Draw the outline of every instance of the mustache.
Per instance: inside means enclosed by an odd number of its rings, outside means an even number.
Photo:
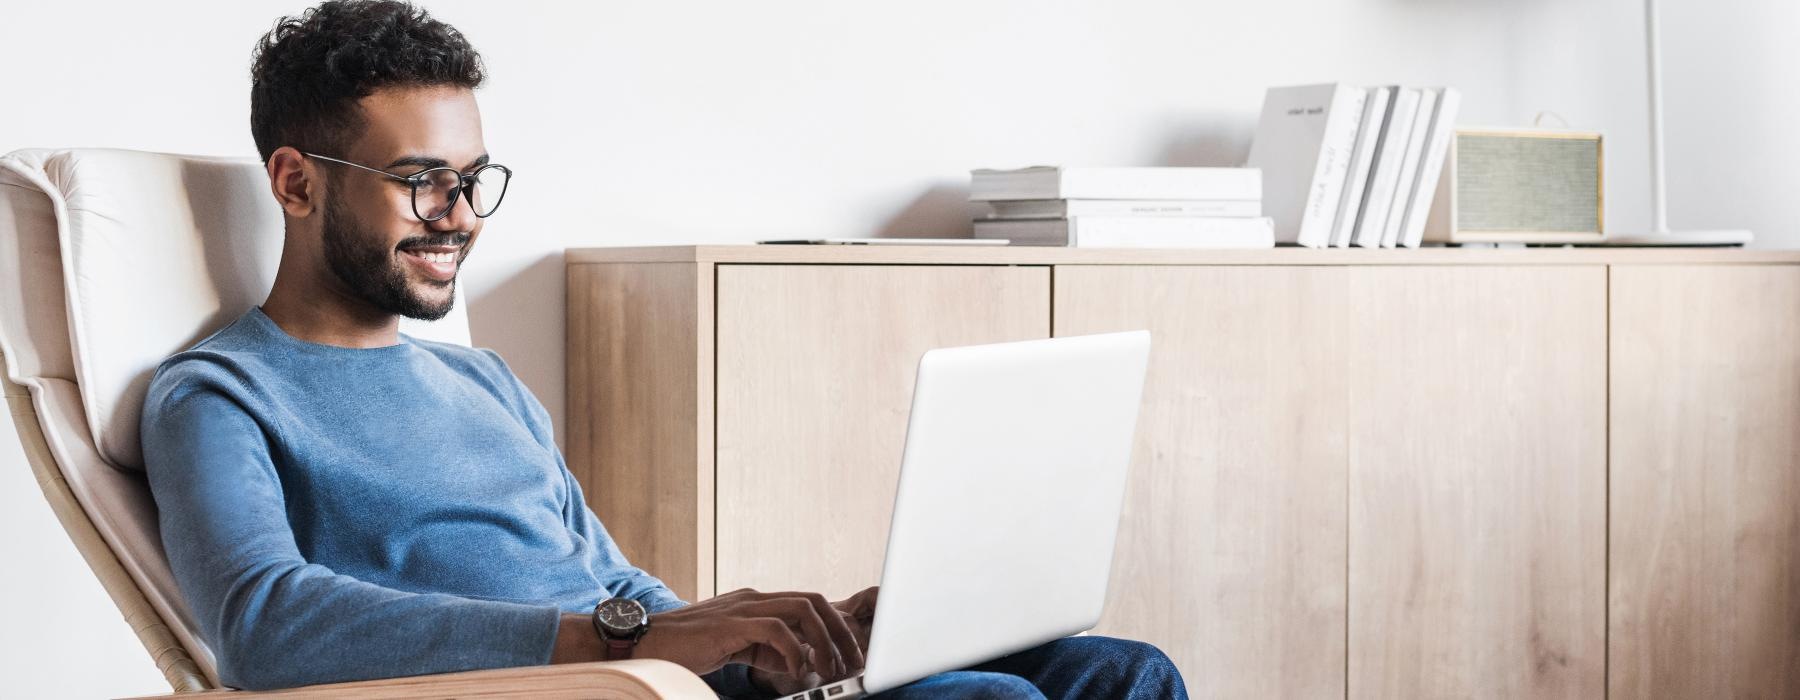
[[[399,249],[414,247],[430,246],[435,247],[441,246],[462,247],[469,241],[470,235],[466,233],[457,233],[441,236],[418,236],[405,239],[395,247]]]

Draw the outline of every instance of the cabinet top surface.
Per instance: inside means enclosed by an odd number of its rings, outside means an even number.
[[[1663,264],[1800,264],[1800,250],[1717,248],[1584,248],[1474,249],[1452,248],[1392,249],[1321,249],[1289,248],[1234,250],[1081,249],[1053,247],[881,246],[856,245],[710,245],[568,248],[565,260],[568,264],[597,263],[897,264],[990,265],[1490,265]]]

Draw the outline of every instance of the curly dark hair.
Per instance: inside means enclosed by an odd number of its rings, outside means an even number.
[[[458,30],[431,17],[425,10],[398,0],[328,0],[296,17],[283,17],[259,42],[253,54],[251,101],[251,131],[259,154],[265,163],[277,148],[288,146],[340,157],[364,127],[357,100],[382,88],[398,86],[454,86],[474,89],[484,81],[484,69],[479,55]]]

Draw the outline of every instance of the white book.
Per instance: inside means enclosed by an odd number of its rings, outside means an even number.
[[[1375,158],[1363,202],[1352,236],[1352,244],[1359,247],[1379,247],[1381,235],[1387,220],[1398,180],[1405,144],[1409,138],[1421,93],[1419,89],[1391,86],[1393,103],[1384,121],[1382,134],[1377,144]]]
[[[1245,200],[1131,200],[1055,199],[1051,200],[1023,200],[991,201],[986,203],[990,210],[988,219],[1038,219],[1101,215],[1167,216],[1257,217],[1262,215],[1261,201],[1253,199]]]
[[[1228,218],[1188,217],[1085,216],[1065,219],[982,220],[974,222],[974,237],[980,239],[1008,239],[1015,245],[1090,247],[1178,248],[1269,248],[1275,244],[1273,223],[1268,217],[1234,217]]]
[[[1404,218],[1398,245],[1412,248],[1419,247],[1429,215],[1460,108],[1460,92],[1452,88],[1438,89],[1437,105],[1430,125],[1423,157],[1412,184],[1412,193]]]
[[[1277,241],[1318,248],[1328,245],[1357,131],[1367,93],[1361,89],[1335,83],[1318,85],[1272,88],[1268,89],[1247,164],[1264,171],[1264,208],[1275,221]]]
[[[1393,91],[1390,87],[1368,87],[1365,105],[1338,209],[1329,243],[1333,247],[1348,247],[1361,209],[1376,149],[1392,99]]]
[[[1426,139],[1429,134],[1430,119],[1434,113],[1438,94],[1436,90],[1424,89],[1420,91],[1420,100],[1405,147],[1391,205],[1380,239],[1382,248],[1392,248],[1397,244],[1406,209],[1412,195],[1412,185],[1422,159]]]
[[[1014,200],[1089,199],[1260,200],[1262,196],[1262,178],[1259,172],[1245,168],[1215,167],[1077,167],[1036,166],[1011,170],[978,169],[971,172],[971,201]]]

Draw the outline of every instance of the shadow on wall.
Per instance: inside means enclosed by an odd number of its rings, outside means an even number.
[[[1255,126],[1255,114],[1247,121],[1241,113],[1211,112],[1186,116],[1169,124],[1167,138],[1162,149],[1149,165],[1162,166],[1180,166],[1235,167],[1243,165],[1247,160]]]
[[[563,253],[559,250],[545,256],[476,296],[470,295],[467,300],[472,345],[494,349],[505,359],[513,372],[532,391],[551,414],[554,423],[559,423],[564,395],[563,390],[565,349],[560,331],[554,334],[548,346],[543,343],[547,334],[533,329],[562,329],[565,321],[566,297]],[[564,439],[559,424],[555,431],[558,444]]]
[[[936,184],[919,195],[875,229],[877,238],[971,238],[973,216],[983,210],[968,201],[969,189],[966,183],[954,184]]]

